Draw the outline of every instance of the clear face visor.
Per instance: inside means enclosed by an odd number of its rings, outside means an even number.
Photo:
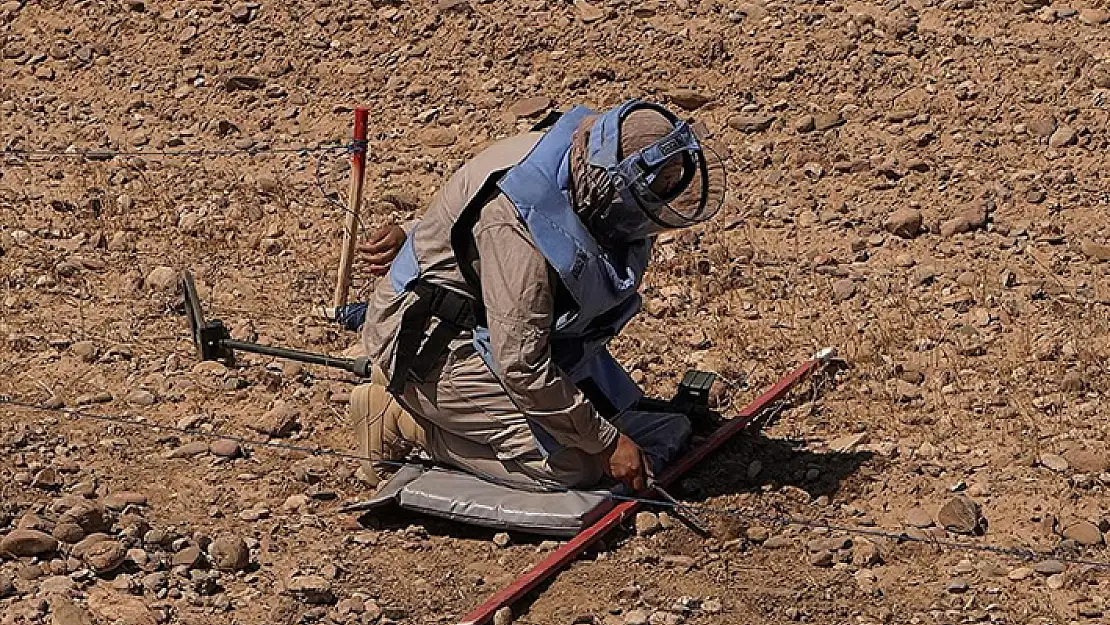
[[[593,229],[601,238],[626,242],[643,239],[665,231],[687,227],[710,219],[718,212],[724,200],[725,182],[723,162],[716,153],[701,143],[690,125],[677,119],[660,107],[638,103],[641,107],[646,106],[660,110],[675,121],[674,129],[665,136],[616,163],[603,164],[592,157],[591,165],[604,167],[614,185],[614,196],[610,205],[595,215]],[[609,113],[599,119],[593,130],[611,134],[604,143],[611,144],[620,140],[611,132],[619,128],[620,118],[637,104],[629,103],[611,112],[616,119],[606,119]],[[593,157],[602,157],[606,151],[616,160],[615,152],[600,145]]]

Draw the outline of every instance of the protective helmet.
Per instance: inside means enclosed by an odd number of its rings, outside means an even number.
[[[706,221],[716,214],[723,202],[725,185],[723,164],[715,152],[703,145],[690,125],[662,106],[637,100],[630,100],[596,118],[589,130],[587,161],[593,182],[607,188],[604,194],[611,200],[584,216],[588,228],[600,242],[629,242],[644,239],[664,231],[686,227]],[[630,154],[622,154],[622,124],[634,111],[649,110],[662,115],[670,124],[671,130],[651,143]]]

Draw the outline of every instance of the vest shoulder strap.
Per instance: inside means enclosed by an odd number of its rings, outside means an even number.
[[[476,260],[476,245],[473,234],[473,229],[479,219],[482,208],[496,197],[500,192],[497,185],[506,170],[490,174],[479,190],[461,212],[451,230],[451,244],[460,272],[475,294],[476,314],[480,321],[484,321],[484,308],[481,303],[482,288],[479,277],[472,263]]]

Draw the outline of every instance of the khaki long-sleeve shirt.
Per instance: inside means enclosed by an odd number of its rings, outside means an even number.
[[[511,201],[499,194],[484,206],[473,229],[476,258],[472,265],[479,276],[493,356],[498,366],[498,376],[490,375],[490,384],[499,386],[526,418],[548,431],[557,442],[595,455],[610,446],[619,434],[615,427],[599,415],[595,408],[553,360],[550,345],[554,316],[554,297],[557,276],[536,247]],[[530,133],[499,142],[462,167],[443,187],[411,235],[425,280],[475,296],[461,274],[451,246],[450,232],[457,214],[471,201],[491,172],[513,165],[525,156],[541,135]],[[381,280],[370,302],[362,337],[368,356],[391,375],[400,318],[416,296],[395,291],[388,280]],[[467,357],[479,357],[468,349]]]

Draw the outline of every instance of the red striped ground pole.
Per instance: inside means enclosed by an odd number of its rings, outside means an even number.
[[[559,570],[574,560],[591,544],[635,513],[641,505],[639,501],[623,501],[614,504],[607,514],[554,551],[511,584],[492,596],[461,619],[458,625],[479,625],[489,622],[500,608],[511,605]],[[769,406],[783,397],[797,384],[835,356],[835,350],[826,348],[799,366],[746,406],[734,417],[725,422],[710,437],[691,449],[656,480],[663,488],[670,485],[738,433],[747,428],[754,418]],[[638,494],[647,498],[652,492],[650,488]]]

